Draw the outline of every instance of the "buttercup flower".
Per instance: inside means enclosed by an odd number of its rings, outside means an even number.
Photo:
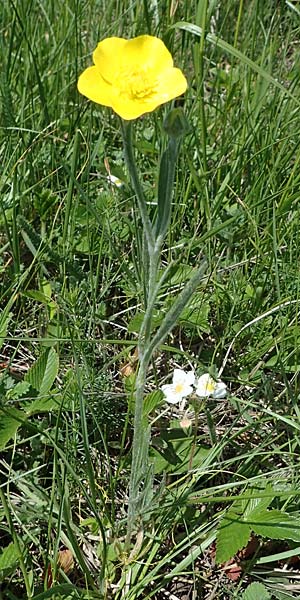
[[[193,385],[195,380],[195,376],[193,371],[186,372],[180,369],[174,369],[173,379],[172,384],[163,385],[161,388],[165,396],[165,400],[171,404],[175,404],[182,401],[183,397],[184,398],[193,392]]]
[[[125,120],[131,120],[152,111],[160,105],[183,94],[187,87],[187,82],[181,70],[173,66],[173,58],[161,39],[147,35],[142,35],[131,40],[115,37],[107,38],[99,43],[93,54],[94,66],[88,67],[80,76],[78,82],[78,91],[91,100],[102,105],[110,107]]]
[[[200,397],[208,397],[220,399],[226,397],[227,391],[226,384],[221,381],[215,381],[208,373],[201,376],[198,380],[196,390],[196,394]]]

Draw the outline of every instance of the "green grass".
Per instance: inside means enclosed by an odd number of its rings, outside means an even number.
[[[299,488],[299,339],[298,308],[299,286],[299,55],[299,8],[296,2],[260,0],[217,2],[193,2],[55,1],[3,0],[0,10],[1,113],[0,296],[1,497],[0,516],[0,599],[166,598],[165,590],[180,598],[189,593],[202,600],[241,598],[249,583],[263,583],[271,598],[298,598],[295,566],[284,570],[279,558],[286,553],[298,556]],[[155,488],[144,531],[129,552],[124,548],[133,420],[133,375],[137,365],[135,351],[143,301],[144,261],[141,223],[124,164],[119,121],[110,109],[94,105],[77,94],[77,77],[91,62],[91,53],[99,40],[109,36],[133,37],[144,33],[162,37],[189,80],[188,92],[177,103],[182,105],[192,128],[182,145],[177,169],[171,226],[162,255],[161,271],[171,268],[156,304],[155,324],[159,323],[195,267],[205,257],[209,266],[192,302],[155,356],[148,373],[146,411],[152,426],[151,458],[155,474]],[[270,499],[267,511],[279,510],[291,517],[292,538],[260,529],[254,554],[242,557],[242,571],[234,582],[221,562],[215,564],[215,544],[230,505],[244,518],[252,495]],[[226,399],[189,406],[191,430],[182,431],[178,409],[170,410],[156,390],[169,379],[175,365],[187,368],[190,363],[199,375],[210,370],[215,375],[221,367],[230,392]],[[170,107],[163,107],[135,122],[135,150],[151,217],[154,213],[158,158],[166,143],[161,124]],[[71,550],[74,567],[65,573],[61,560],[61,550]],[[112,173],[125,181],[122,189],[112,187],[107,178],[107,162]]]

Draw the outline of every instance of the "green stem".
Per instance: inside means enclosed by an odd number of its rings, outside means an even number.
[[[158,207],[156,225],[153,227],[148,214],[145,198],[139,178],[134,157],[130,122],[121,121],[125,159],[127,167],[136,196],[146,239],[148,254],[147,267],[144,272],[145,304],[146,308],[139,335],[138,347],[139,365],[136,380],[134,396],[135,400],[131,471],[130,475],[126,545],[129,550],[132,534],[137,532],[142,524],[142,512],[149,507],[152,495],[152,484],[149,460],[149,448],[151,428],[143,413],[144,409],[144,398],[147,370],[155,350],[163,336],[167,334],[176,321],[170,323],[170,319],[176,315],[183,307],[198,283],[199,276],[192,278],[192,282],[186,286],[188,293],[182,293],[179,298],[180,302],[175,302],[176,311],[170,310],[158,332],[151,341],[151,328],[156,299],[161,285],[164,280],[164,275],[157,282],[161,248],[171,220],[171,204],[176,162],[181,137],[186,129],[186,125],[182,116],[178,114],[178,108],[169,119],[166,130],[169,135],[169,143],[161,159],[158,186]]]
[[[234,48],[236,48],[237,47],[239,31],[240,27],[241,19],[243,12],[243,0],[240,0],[239,9],[236,25],[235,29],[234,42]]]
[[[129,494],[128,513],[127,534],[126,539],[128,546],[130,543],[131,536],[136,525],[141,512],[149,467],[148,451],[149,447],[150,429],[149,425],[144,422],[143,417],[143,407],[144,391],[149,360],[145,360],[144,354],[140,358],[140,362],[137,375],[135,391],[134,435],[133,433],[132,454],[131,471],[130,475]]]
[[[149,255],[154,246],[154,235],[150,219],[148,214],[145,197],[141,186],[136,166],[133,150],[131,121],[125,121],[121,119],[121,128],[123,139],[125,160],[130,176],[132,185],[136,195],[138,205],[142,220],[147,242]]]
[[[162,156],[160,168],[158,187],[158,212],[156,226],[156,240],[155,249],[159,251],[166,233],[170,224],[171,217],[172,197],[174,185],[175,171],[180,140],[173,137],[170,137],[167,147]]]
[[[64,253],[70,244],[70,239],[68,239],[68,235],[71,227],[71,222],[70,218],[71,214],[71,210],[73,202],[73,194],[76,181],[76,168],[78,160],[80,148],[80,139],[81,139],[79,130],[77,130],[75,134],[72,157],[71,161],[70,176],[66,199],[64,221],[62,238],[63,242]]]
[[[207,137],[206,120],[204,102],[205,102],[204,71],[204,54],[205,44],[206,26],[207,12],[208,0],[204,0],[202,8],[201,26],[202,30],[202,34],[200,40],[200,45],[199,52],[200,56],[199,65],[200,92],[200,100],[201,98],[200,107],[201,129],[202,155],[203,167],[204,172],[207,173],[208,169],[207,164],[207,160],[206,137]]]
[[[14,527],[6,498],[4,493],[0,486],[0,498],[4,511],[5,515],[16,550],[17,550],[20,566],[23,576],[26,589],[27,597],[30,598],[32,597],[31,587],[24,560],[22,551],[19,542],[19,540]]]
[[[158,287],[156,283],[157,277],[159,258],[160,255],[159,251],[152,251],[149,257],[149,280],[147,292],[147,296],[146,309],[145,313],[139,334],[141,350],[143,353],[143,348],[148,346],[151,330],[151,326],[153,314],[154,306],[156,298],[158,291]]]
[[[175,325],[182,311],[189,301],[193,294],[196,290],[200,282],[203,277],[207,267],[207,263],[204,259],[203,262],[185,286],[182,291],[176,299],[173,305],[165,316],[159,328],[149,344],[145,352],[145,361],[150,361],[155,351]]]

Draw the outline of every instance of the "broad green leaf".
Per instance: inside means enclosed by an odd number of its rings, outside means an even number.
[[[0,450],[4,449],[9,441],[14,437],[18,429],[22,423],[26,419],[26,415],[21,411],[14,408],[9,408],[6,413],[0,409]]]
[[[241,598],[241,600],[271,600],[271,596],[267,589],[266,589],[264,585],[258,582],[252,582],[247,588],[244,592]]]
[[[0,576],[6,576],[13,573],[18,563],[19,556],[16,548],[14,543],[12,541],[8,546],[4,548],[0,554]]]
[[[42,292],[38,290],[27,290],[26,292],[22,292],[22,296],[29,298],[31,298],[43,304],[48,305],[51,300],[51,299]]]
[[[252,529],[258,534],[273,539],[289,539],[299,543],[300,539],[300,519],[296,518],[289,514],[278,510],[262,510],[261,512],[249,515],[247,520]]]
[[[264,488],[266,489],[254,487],[246,491],[249,495],[250,493],[252,497],[239,500],[238,499],[238,503],[241,502],[241,509],[244,515],[244,519],[246,522],[250,514],[252,519],[256,517],[255,515],[260,513],[270,505],[274,497],[272,494],[272,489],[269,485]],[[267,494],[264,496],[260,496],[264,492]]]
[[[195,469],[202,465],[210,450],[201,446],[195,442],[195,438],[191,436],[187,436],[183,429],[176,428],[162,433],[160,437],[154,438],[151,450],[151,456],[153,461],[154,471],[156,474],[164,472],[181,473],[186,473],[188,469]]]
[[[47,395],[51,388],[54,382],[58,372],[59,361],[58,356],[54,348],[50,347],[44,351],[26,374],[24,379],[30,383],[34,389],[38,391],[41,396]]]
[[[209,302],[203,302],[203,294],[195,294],[186,308],[182,312],[178,320],[181,325],[190,328],[194,329],[196,327],[202,332],[210,333],[210,325],[208,319],[210,308]]]
[[[56,410],[60,407],[61,401],[61,397],[59,396],[49,395],[51,396],[45,397],[45,396],[37,398],[30,403],[26,403],[25,410],[27,415],[31,415],[37,413],[49,412]]]
[[[261,536],[267,537],[271,539],[289,539],[299,543],[300,539],[300,519],[282,511],[278,510],[268,510],[267,508],[272,500],[272,489],[268,486],[265,488],[266,496],[261,496],[262,490],[257,487],[246,491],[250,494],[250,498],[245,498],[237,499],[223,517],[220,523],[217,535],[217,550],[216,554],[218,562],[224,562],[234,556],[238,550],[246,546],[250,535],[252,531]]]
[[[143,413],[144,417],[149,415],[161,402],[162,401],[164,396],[161,390],[156,390],[146,395],[144,399],[143,409]]]
[[[219,564],[225,562],[233,557],[236,553],[247,545],[251,535],[251,526],[243,521],[243,515],[242,515],[230,509],[224,516],[221,521],[217,533],[217,537],[216,560]]]
[[[144,312],[139,312],[129,321],[128,328],[128,332],[133,333],[139,333],[140,330],[144,319]],[[164,317],[164,313],[161,311],[155,311],[153,315],[152,322],[152,329],[158,327],[161,323]]]
[[[7,391],[6,395],[8,399],[15,399],[15,400],[20,398],[30,390],[31,384],[27,381],[20,381],[13,387],[9,390]]]
[[[217,547],[216,556],[217,562],[225,562],[234,556],[240,550],[247,545],[253,528],[250,520],[255,518],[264,511],[267,512],[266,509],[272,501],[273,497],[269,492],[273,491],[267,485],[264,491],[261,486],[259,487],[250,488],[246,491],[250,498],[238,498],[224,515],[220,523],[217,534]],[[261,495],[263,491],[268,492],[265,497]]]

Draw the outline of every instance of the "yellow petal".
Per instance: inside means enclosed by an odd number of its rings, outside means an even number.
[[[171,68],[161,75],[156,86],[152,91],[151,95],[143,98],[131,98],[129,95],[125,97],[124,93],[115,95],[112,103],[112,107],[124,120],[132,120],[146,113],[151,112],[164,103],[179,96],[185,92],[187,88],[187,82],[181,70],[176,68]]]
[[[115,92],[111,85],[104,81],[100,74],[95,66],[93,66],[86,69],[80,76],[78,82],[78,88],[79,92],[94,102],[107,106],[112,107],[112,98]]]
[[[123,96],[116,96],[113,103],[112,107],[116,113],[120,116],[125,120],[132,120],[137,118],[146,113],[154,110],[159,104],[154,104],[140,100],[126,98],[122,95]]]
[[[111,37],[103,40],[98,44],[93,54],[93,60],[99,72],[107,82],[111,83],[115,80],[116,76],[120,69],[120,65],[128,42],[125,38]]]
[[[173,66],[173,60],[172,56],[162,41],[162,40],[153,36],[143,35],[128,41],[124,49],[124,53],[121,58],[122,62],[122,66],[129,70],[137,71],[139,69],[146,71],[160,72],[170,68]]]
[[[160,105],[184,93],[187,87],[187,83],[184,76],[180,70],[173,67],[173,58],[161,39],[147,35],[143,35],[131,40],[114,37],[108,38],[100,42],[93,54],[95,66],[85,70],[80,77],[78,83],[79,91],[93,101],[113,108],[118,115],[127,120],[135,119],[145,113],[152,111]]]
[[[173,68],[166,71],[159,76],[155,90],[154,94],[156,99],[160,99],[159,104],[166,102],[179,96],[185,92],[187,88],[187,82],[185,77],[179,68]]]

